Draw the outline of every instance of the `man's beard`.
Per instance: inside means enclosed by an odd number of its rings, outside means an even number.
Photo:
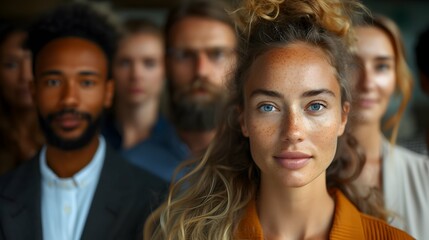
[[[216,128],[219,115],[223,106],[226,96],[226,89],[216,86],[205,80],[196,80],[193,84],[177,89],[170,89],[172,92],[172,98],[170,99],[172,119],[176,127],[182,130],[189,131],[199,132],[212,130]],[[197,91],[205,91],[204,95],[199,96],[193,95]]]
[[[38,116],[41,128],[44,133],[47,143],[59,149],[67,151],[82,149],[84,147],[88,145],[98,131],[100,125],[101,119],[102,114],[98,115],[94,121],[89,113],[79,112],[74,109],[67,108],[53,114],[49,114],[46,118],[42,117],[40,113],[38,113]],[[87,126],[83,133],[79,137],[72,139],[64,139],[57,135],[51,126],[52,122],[58,117],[60,117],[65,114],[73,114],[77,117],[83,120],[88,122]]]

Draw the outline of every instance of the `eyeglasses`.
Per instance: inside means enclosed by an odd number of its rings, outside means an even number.
[[[213,48],[197,49],[199,50],[193,49],[178,49],[172,48],[168,50],[168,54],[174,60],[179,63],[188,64],[194,64],[203,53],[213,64],[220,64],[230,60],[231,57],[235,54],[236,50],[231,48],[217,47],[211,47]]]

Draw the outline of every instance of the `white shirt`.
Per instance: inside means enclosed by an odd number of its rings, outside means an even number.
[[[46,146],[43,147],[40,156],[40,166],[42,179],[41,208],[42,228],[44,240],[76,240],[80,239],[85,225],[86,220],[100,175],[101,170],[103,166],[106,148],[105,140],[100,135],[98,148],[91,162],[71,178],[59,178],[48,166],[46,160]]]
[[[429,160],[427,156],[418,154],[396,145],[392,146],[386,139],[383,139],[383,188],[385,200],[385,204],[388,210],[393,212],[398,215],[388,220],[392,225],[404,230],[417,239],[429,239]]]

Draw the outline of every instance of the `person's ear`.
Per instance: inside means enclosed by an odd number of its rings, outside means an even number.
[[[245,113],[243,107],[237,107],[237,111],[239,112],[239,120],[241,128],[242,133],[245,137],[249,137],[248,129],[246,120],[245,119],[245,115],[244,117]]]
[[[344,102],[343,107],[342,105],[341,120],[340,127],[338,132],[338,136],[339,136],[343,135],[347,123],[350,110],[350,103],[348,102]]]
[[[112,79],[108,79],[106,82],[106,86],[104,98],[104,106],[105,108],[109,108],[112,104],[114,93],[114,80]]]

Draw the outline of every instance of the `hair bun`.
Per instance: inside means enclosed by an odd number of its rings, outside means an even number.
[[[351,41],[352,37],[350,35],[352,24],[352,20],[357,13],[364,12],[368,12],[362,4],[354,0],[243,0],[244,2],[235,12],[239,14],[239,26],[245,35],[250,36],[252,32],[253,27],[261,23],[269,21],[281,22],[286,24],[299,18],[306,17],[310,18],[314,23],[339,36],[346,39],[346,41]]]

